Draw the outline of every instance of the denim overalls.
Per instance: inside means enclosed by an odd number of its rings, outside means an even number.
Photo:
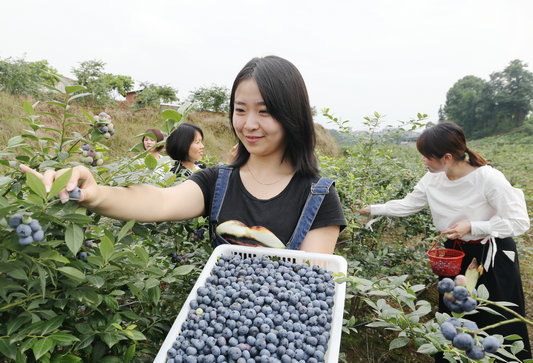
[[[311,189],[295,229],[291,237],[286,246],[287,249],[295,250],[299,249],[314,220],[322,202],[330,187],[333,183],[332,179],[322,177],[318,182],[311,185]],[[210,219],[210,228],[212,239],[212,245],[215,247],[221,244],[227,244],[228,242],[216,232],[216,228],[220,211],[224,200],[230,175],[234,168],[227,166],[220,166],[214,194]]]

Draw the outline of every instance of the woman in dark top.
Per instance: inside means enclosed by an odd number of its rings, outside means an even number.
[[[239,141],[237,153],[233,162],[226,195],[230,203],[223,203],[218,221],[227,227],[222,234],[251,235],[263,244],[278,247],[289,242],[286,237],[296,230],[298,217],[306,205],[306,197],[312,189],[310,185],[320,178],[316,157],[314,153],[315,143],[314,125],[306,87],[301,74],[293,64],[275,55],[250,60],[236,77],[232,88],[230,102],[230,119],[233,130]],[[211,203],[219,167],[208,168],[200,171],[184,182],[169,188],[159,188],[148,185],[137,185],[125,187],[99,186],[88,169],[77,165],[73,170],[72,176],[66,188],[60,192],[60,200],[68,200],[68,192],[74,190],[82,178],[80,203],[93,211],[113,218],[143,222],[182,220],[210,214]],[[299,249],[311,252],[332,253],[341,229],[346,225],[338,195],[332,185],[324,194],[324,199],[308,231],[303,235]],[[43,175],[23,165],[23,171],[32,172],[41,177],[46,187],[67,170],[47,171]]]
[[[203,151],[204,147],[203,142],[203,132],[201,128],[193,124],[186,122],[182,122],[168,137],[166,141],[166,151],[169,156],[176,161],[170,171],[179,175],[190,176],[196,170],[203,169],[205,168],[205,164],[199,161],[203,158]]]

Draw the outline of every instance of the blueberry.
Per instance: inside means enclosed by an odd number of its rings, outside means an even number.
[[[17,228],[22,222],[23,215],[17,213],[12,216],[11,217],[9,220],[9,226],[13,228]]]
[[[468,290],[463,286],[455,286],[453,290],[453,297],[457,300],[461,301],[466,299],[468,296]]]
[[[441,280],[440,280],[437,287],[438,287],[438,291],[442,294],[444,294],[446,292],[451,292],[455,286],[455,285],[454,281],[450,278],[445,278]]]
[[[460,333],[454,337],[452,342],[453,346],[457,348],[465,351],[471,349],[471,348],[474,344],[474,340],[470,334],[464,333]]]
[[[25,246],[30,244],[34,241],[33,240],[32,236],[27,236],[29,237],[20,237],[19,240],[19,244]]]
[[[29,224],[30,227],[33,232],[37,232],[37,231],[41,230],[41,226],[38,220],[32,220]]]
[[[469,312],[474,310],[477,305],[477,301],[473,298],[469,296],[466,299],[461,302],[461,306],[465,312]]]
[[[69,198],[72,200],[79,200],[81,197],[81,189],[78,187],[75,188],[75,189],[69,192]]]
[[[78,255],[78,258],[82,260],[87,260],[88,254],[89,253],[82,251],[84,252],[80,252]]]
[[[39,242],[43,240],[44,236],[44,232],[41,230],[37,230],[33,235],[33,239],[35,242]]]
[[[483,341],[483,346],[484,350],[488,353],[493,353],[497,351],[499,349],[500,343],[494,336],[487,336]]]
[[[471,332],[477,332],[478,328],[479,329],[476,323],[468,320],[467,320],[463,322],[462,326],[467,329]]]
[[[441,326],[441,331],[444,337],[449,340],[452,341],[453,339],[457,334],[456,327],[449,322],[444,322]]]
[[[466,355],[470,358],[475,360],[479,360],[484,358],[485,353],[482,347],[478,345],[474,345],[472,348],[466,351]]]
[[[30,226],[25,224],[19,224],[16,228],[16,232],[18,236],[24,238],[30,236],[31,236],[32,231]]]

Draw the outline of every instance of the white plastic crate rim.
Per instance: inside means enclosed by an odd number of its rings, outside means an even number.
[[[153,363],[165,363],[167,359],[167,351],[171,348],[173,343],[180,333],[182,324],[186,319],[190,309],[189,305],[191,300],[196,299],[197,295],[197,289],[205,285],[207,279],[220,256],[235,255],[241,255],[243,258],[260,256],[277,257],[297,264],[308,262],[312,265],[318,265],[333,273],[347,273],[347,261],[341,256],[327,254],[304,252],[306,251],[258,247],[252,247],[226,244],[218,246],[212,253],[190,293],[165,339]],[[328,344],[328,348],[325,355],[325,362],[330,363],[337,363],[338,359],[341,339],[346,285],[344,281],[342,284],[335,283],[334,305],[332,311],[332,318],[330,336]]]

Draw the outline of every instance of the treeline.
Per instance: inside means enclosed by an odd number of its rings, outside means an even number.
[[[178,90],[168,85],[159,85],[148,82],[140,82],[138,88],[134,89],[136,83],[132,77],[125,75],[118,75],[105,72],[105,63],[100,60],[91,60],[82,62],[77,66],[72,68],[72,73],[76,76],[76,80],[71,80],[61,75],[45,60],[30,62],[23,59],[0,59],[0,91],[16,95],[31,96],[37,98],[43,97],[48,90],[47,86],[58,88],[74,84],[78,84],[86,88],[88,94],[77,101],[92,106],[103,106],[115,104],[119,95],[123,97],[130,92],[135,91],[135,99],[131,105],[136,108],[156,107],[163,103],[179,102]],[[193,104],[193,111],[227,112],[229,108],[229,91],[227,87],[213,85],[209,87],[201,87],[191,91],[186,101]]]
[[[479,138],[513,130],[521,127],[527,132],[533,132],[533,127],[531,123],[525,124],[533,108],[533,73],[527,70],[527,64],[518,59],[512,61],[503,71],[492,73],[488,81],[472,75],[465,76],[454,84],[447,93],[445,106],[439,109],[439,121],[449,120],[459,124],[465,131],[469,138]]]

